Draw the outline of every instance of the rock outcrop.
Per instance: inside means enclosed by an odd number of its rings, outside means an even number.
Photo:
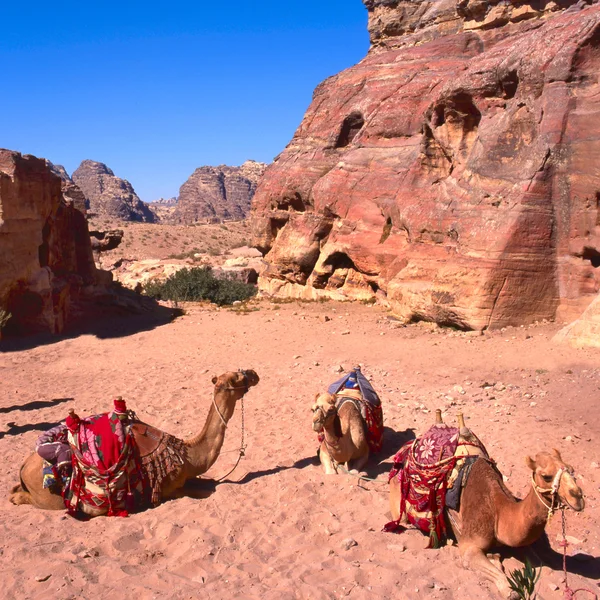
[[[581,317],[560,330],[554,337],[554,341],[562,343],[567,343],[577,348],[593,347],[600,348],[600,294],[588,307],[581,316]]]
[[[190,177],[180,188],[178,203],[172,216],[172,220],[177,223],[188,224],[204,221],[243,220],[249,212],[251,203],[256,187],[266,168],[266,164],[248,160],[241,167],[234,167],[222,165],[217,167],[204,166],[196,169]]]
[[[263,251],[267,266],[258,283],[265,292],[295,297],[379,298],[405,320],[427,320],[471,330],[527,323],[534,320],[577,317],[600,290],[600,7],[596,2],[497,0],[366,0],[372,46],[365,60],[318,85],[306,116],[287,148],[266,171],[253,200],[252,219],[255,246]]]
[[[0,150],[0,266],[0,309],[13,314],[8,324],[28,330],[47,330],[58,333],[62,330],[68,318],[72,304],[83,287],[96,285],[101,280],[110,281],[110,274],[97,271],[94,262],[82,198],[63,171],[43,159],[7,150]]]
[[[128,181],[115,176],[112,170],[104,164],[90,160],[84,160],[72,175],[72,179],[83,192],[89,204],[90,215],[129,221],[154,222],[155,216],[151,209],[137,195],[133,187]]]

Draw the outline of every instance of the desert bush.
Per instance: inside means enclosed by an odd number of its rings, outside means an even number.
[[[162,282],[149,282],[144,287],[144,294],[162,300],[169,300],[177,302],[184,301],[195,301],[206,300],[219,305],[229,305],[236,301],[245,301],[255,295],[257,290],[254,286],[229,278],[218,278],[214,276],[210,267],[206,266],[180,270]]]

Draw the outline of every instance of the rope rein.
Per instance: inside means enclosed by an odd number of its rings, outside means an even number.
[[[581,592],[589,594],[596,600],[598,600],[598,596],[591,590],[584,588],[579,588],[575,590],[569,587],[568,582],[567,559],[567,548],[569,544],[567,540],[566,531],[566,520],[565,511],[568,507],[560,497],[558,492],[562,476],[567,470],[563,467],[556,472],[551,488],[542,488],[536,484],[533,472],[532,475],[532,487],[537,497],[542,504],[548,511],[547,519],[550,520],[556,510],[561,510],[562,540],[559,544],[563,549],[563,562],[564,584],[565,585],[564,596],[565,600],[576,600],[576,596]],[[550,504],[546,502],[541,494],[551,494]]]

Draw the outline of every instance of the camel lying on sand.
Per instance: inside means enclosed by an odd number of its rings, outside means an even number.
[[[316,401],[312,408],[313,414],[313,420],[312,424],[314,432],[323,433],[324,437],[320,447],[319,455],[326,474],[337,474],[339,464],[345,464],[345,468],[349,471],[351,467],[358,473],[368,461],[369,451],[364,423],[359,409],[353,401],[345,401],[336,409],[337,398],[328,392],[316,395]],[[349,461],[353,461],[351,466]]]
[[[202,430],[196,437],[181,441],[184,447],[183,462],[178,469],[169,474],[161,483],[161,499],[170,499],[178,496],[187,480],[193,479],[205,472],[211,467],[218,457],[223,444],[227,423],[233,415],[237,401],[247,393],[250,387],[254,386],[260,381],[258,376],[253,370],[230,372],[213,378],[214,390],[213,402]],[[9,499],[14,505],[31,504],[38,508],[52,510],[65,510],[65,505],[62,497],[43,487],[42,474],[43,459],[35,452],[25,460],[20,472],[21,483],[13,488]],[[99,516],[107,511],[91,512],[84,507],[85,512],[91,516]],[[137,440],[138,432],[134,427],[134,434]]]
[[[564,463],[558,450],[554,449],[550,452],[541,452],[533,459],[527,456],[526,463],[532,472],[532,482],[528,495],[522,500],[516,499],[504,484],[501,475],[486,459],[478,458],[472,468],[466,484],[461,493],[459,512],[447,509],[448,520],[457,540],[463,566],[480,572],[484,577],[494,583],[504,598],[519,598],[511,589],[503,571],[488,559],[486,553],[495,546],[503,545],[511,547],[527,546],[541,537],[552,510],[563,507],[582,512],[585,504],[582,491],[576,483],[571,466]],[[393,519],[399,519],[401,492],[397,477],[390,479],[390,506]]]

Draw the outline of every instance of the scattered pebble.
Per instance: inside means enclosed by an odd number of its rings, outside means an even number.
[[[358,543],[352,538],[348,538],[344,540],[343,540],[341,544],[342,549],[348,550],[353,547],[358,545]]]

